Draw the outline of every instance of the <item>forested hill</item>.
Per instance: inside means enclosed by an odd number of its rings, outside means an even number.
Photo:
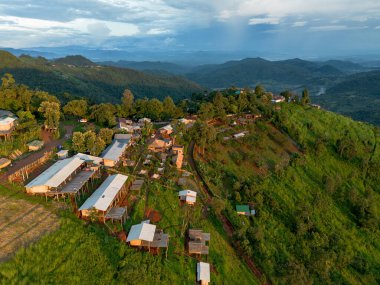
[[[13,75],[17,82],[55,94],[61,99],[65,99],[75,97],[87,97],[93,102],[97,103],[102,102],[110,102],[114,103],[119,102],[121,95],[126,88],[130,89],[137,98],[141,98],[145,97],[162,99],[167,96],[171,96],[175,100],[177,100],[189,97],[192,93],[200,91],[201,87],[197,84],[180,77],[170,76],[157,76],[129,69],[105,66],[98,66],[84,57],[76,56],[68,57],[51,62],[41,57],[35,58],[23,55],[19,57],[14,56],[8,52],[0,51],[0,74],[9,73]],[[64,92],[69,93],[70,97],[63,93]]]
[[[279,61],[270,61],[260,58],[248,58],[238,61],[232,61],[217,65],[210,65],[200,66],[187,75],[188,78],[205,86],[213,88],[219,88],[233,86],[252,86],[258,83],[266,83],[271,84],[275,88],[279,85],[301,85],[314,79],[328,79],[343,76],[345,71],[340,70],[336,67],[336,63],[312,62],[299,59],[295,59]]]
[[[372,71],[370,72],[366,72],[354,74],[349,76],[339,83],[327,90],[326,94],[315,98],[314,101],[321,103],[323,107],[327,108],[332,111],[344,114],[358,120],[370,122],[379,126],[380,124],[380,71]]]

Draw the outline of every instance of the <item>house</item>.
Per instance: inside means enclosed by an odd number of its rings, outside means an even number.
[[[88,119],[84,118],[82,118],[78,121],[81,123],[87,123],[88,121]]]
[[[198,263],[197,264],[197,282],[198,282],[202,285],[208,285],[210,281],[210,264],[208,263],[200,262]]]
[[[156,139],[152,139],[148,145],[148,150],[150,150],[154,152],[164,152],[168,150],[172,145],[172,140],[170,139],[166,139],[154,138]]]
[[[148,222],[143,222],[132,226],[130,230],[127,238],[127,242],[132,246],[148,248],[150,252],[151,249],[168,248],[169,239],[169,235],[163,233],[163,231],[156,228],[156,225],[151,224]]]
[[[60,189],[76,175],[82,168],[85,163],[85,161],[77,157],[71,157],[73,158],[64,159],[59,161],[54,164],[33,180],[25,186],[26,192],[30,194],[36,194],[47,193],[50,191],[56,191]]]
[[[129,134],[116,134],[114,138],[114,140],[106,149],[102,154],[101,156],[103,159],[104,166],[111,167],[115,167],[119,162],[121,158],[124,154],[131,142],[131,137],[133,137]]]
[[[250,214],[250,207],[247,205],[236,205],[236,210],[237,214],[242,215],[244,215],[249,216]]]
[[[192,119],[182,118],[178,120],[180,123],[184,124],[187,128],[192,126],[194,124],[195,120]]]
[[[11,164],[11,160],[10,160],[6,158],[0,158],[0,169],[2,169],[10,165]]]
[[[240,138],[245,137],[245,132],[241,132],[241,133],[234,134],[233,137],[236,139]]]
[[[27,144],[29,151],[37,151],[43,147],[44,146],[44,142],[39,140],[35,140]]]
[[[159,129],[158,128],[158,133],[163,136],[168,136],[173,133],[173,128],[170,124],[168,125],[167,125]]]
[[[115,174],[107,177],[107,178],[99,187],[84,203],[79,209],[82,217],[90,217],[95,216],[104,221],[107,219],[107,215],[112,208],[116,207],[118,202],[123,199],[126,194],[127,190],[126,183],[128,176],[120,174]]]
[[[270,101],[273,103],[278,103],[285,102],[285,97],[283,96],[273,96],[272,100]]]
[[[176,165],[177,169],[181,169],[182,168],[184,156],[183,153],[180,153],[176,155],[173,158],[173,163]]]
[[[210,234],[208,233],[203,233],[203,231],[198,229],[189,229],[188,235],[189,239],[188,244],[188,250],[189,254],[197,254],[201,255],[202,254],[208,254],[209,252],[209,248],[208,243],[210,240]]]
[[[118,122],[117,127],[118,129],[125,130],[129,133],[133,133],[134,131],[134,129],[132,125],[134,123],[130,120],[128,120],[124,118],[118,118]]]
[[[151,119],[149,118],[142,118],[138,120],[138,124],[141,126],[143,126],[147,123],[151,123]]]
[[[197,192],[190,190],[181,190],[183,191],[179,191],[178,195],[180,200],[181,201],[189,205],[194,205],[196,201]]]
[[[68,156],[68,150],[59,150],[61,151],[57,152],[57,155],[58,159],[66,159]]]
[[[130,188],[131,191],[140,191],[143,186],[144,182],[144,180],[142,179],[139,179],[135,180],[132,184]]]
[[[11,135],[13,130],[16,125],[17,119],[18,119],[16,115],[15,116],[12,112],[5,110],[0,110],[0,137],[5,137],[5,139],[9,138]]]

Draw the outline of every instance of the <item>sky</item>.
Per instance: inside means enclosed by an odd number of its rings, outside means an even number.
[[[134,0],[0,0],[0,47],[19,48],[80,46],[88,48],[105,50],[166,52],[171,51],[189,52],[196,51],[234,52],[241,51],[248,55],[287,56],[296,56],[319,57],[333,55],[377,54],[380,49],[380,0],[230,0]]]

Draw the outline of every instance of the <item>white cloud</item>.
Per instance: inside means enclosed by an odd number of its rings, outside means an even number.
[[[308,23],[305,21],[296,21],[298,22],[294,22],[292,26],[293,27],[303,27]]]
[[[311,31],[335,31],[352,30],[357,30],[366,29],[369,27],[367,26],[356,26],[338,25],[327,25],[323,26],[315,26],[310,28]]]
[[[249,19],[249,25],[254,25],[265,24],[276,25],[280,23],[280,19],[278,18],[270,17],[266,17],[268,18],[253,18]]]

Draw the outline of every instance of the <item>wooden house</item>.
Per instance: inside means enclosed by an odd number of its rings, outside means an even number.
[[[166,137],[173,133],[173,128],[170,124],[168,125],[167,125],[159,129],[158,128],[158,133],[163,136]]]
[[[39,140],[35,140],[27,144],[29,151],[37,151],[41,149],[44,145],[44,142]]]
[[[102,154],[101,157],[103,158],[103,162],[104,166],[109,167],[115,167],[120,161],[126,150],[130,145],[132,136],[129,134],[116,134],[113,141],[106,149]]]
[[[5,137],[3,138],[8,139],[11,135],[13,131],[16,124],[18,118],[12,112],[5,110],[0,110],[0,137]]]
[[[57,152],[57,155],[58,159],[66,159],[68,156],[68,150],[59,150],[61,151]]]
[[[197,255],[205,254],[209,254],[209,248],[208,243],[210,240],[210,234],[208,233],[203,233],[203,231],[198,229],[189,229],[188,236],[188,250],[189,254],[199,254]]]
[[[156,225],[151,224],[147,222],[143,222],[132,226],[129,233],[127,238],[127,242],[132,246],[137,247],[141,247],[146,248],[150,251],[151,249],[168,248],[169,240],[169,235],[163,233],[163,231],[156,228]]]
[[[155,152],[164,152],[168,150],[172,145],[172,140],[170,139],[160,139],[157,138],[153,139],[149,142],[148,147],[149,150]]]

